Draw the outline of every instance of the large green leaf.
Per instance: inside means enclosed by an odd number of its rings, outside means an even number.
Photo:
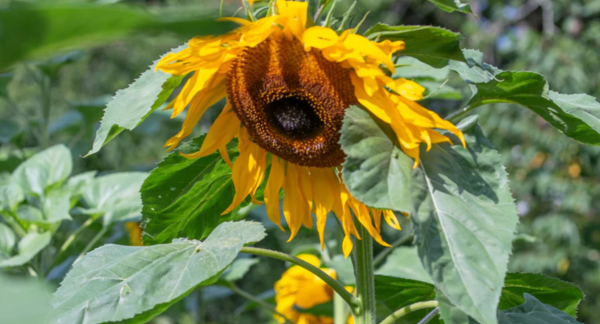
[[[382,128],[387,130],[387,125],[377,125],[369,113],[355,106],[347,109],[341,133],[341,145],[347,156],[343,166],[343,176],[346,186],[357,199],[371,207],[407,212],[412,209],[411,194],[411,176],[413,163],[412,159],[405,155],[390,139]]]
[[[36,5],[20,3],[0,10],[0,23],[2,27],[0,34],[0,70],[19,60],[47,54],[51,52],[75,46],[79,47],[104,41],[112,41],[130,35],[134,35],[142,31],[147,32],[154,32],[167,31],[190,37],[198,35],[217,34],[224,33],[236,26],[229,22],[218,22],[211,18],[205,18],[195,15],[190,18],[165,20],[151,15],[140,9],[117,5],[86,5],[82,4],[72,5],[65,4],[59,5]]]
[[[593,97],[583,94],[567,95],[549,91],[547,82],[540,74],[529,72],[505,72],[483,62],[483,54],[476,50],[463,50],[467,63],[453,61],[449,63],[450,68],[458,73],[466,82],[471,84],[474,95],[466,107],[473,108],[486,104],[501,103],[507,103],[518,104],[530,109],[567,136],[584,144],[600,145],[600,104]]]
[[[513,237],[518,219],[515,205],[509,189],[507,175],[502,164],[502,159],[476,124],[476,118],[470,117],[457,126],[464,132],[467,144],[466,150],[462,145],[437,144],[428,152],[423,149],[421,153],[421,162],[414,175],[414,211],[411,216],[415,227],[416,242],[421,260],[440,294],[440,304],[447,300],[459,310],[469,315],[482,324],[495,324],[497,305],[502,289]],[[446,323],[455,323],[445,311],[446,307],[441,307],[441,314]]]
[[[12,255],[16,241],[16,236],[12,229],[6,225],[0,222],[0,260],[2,260],[4,256],[8,256]]]
[[[149,69],[142,73],[140,77],[131,84],[125,89],[119,90],[107,105],[103,115],[100,128],[97,131],[92,147],[86,156],[97,152],[105,145],[124,130],[132,130],[144,121],[149,115],[163,104],[169,97],[173,91],[183,80],[184,76],[172,76],[161,71],[154,71],[158,59]],[[176,52],[186,47],[185,45],[170,51]]]
[[[376,270],[376,274],[381,275],[403,278],[407,279],[416,280],[423,282],[432,283],[431,279],[421,264],[416,247],[398,247],[388,256],[385,263],[381,267]]]
[[[218,226],[204,242],[192,240],[179,239],[169,244],[140,247],[106,245],[95,250],[83,257],[68,274],[55,294],[51,304],[52,308],[48,324],[75,324],[82,323],[91,324],[127,320],[126,323],[143,323],[156,313],[157,309],[164,310],[175,301],[184,296],[197,286],[212,283],[235,258],[244,245],[259,241],[265,236],[264,227],[258,223],[241,221],[224,223]]]
[[[16,211],[17,216],[28,223],[35,224],[44,228],[48,229],[50,224],[58,223],[63,220],[70,220],[71,218],[69,213],[70,207],[70,196],[68,191],[62,188],[52,188],[41,200],[39,208],[32,205],[28,205],[24,204],[19,206]]]
[[[464,57],[459,46],[459,42],[460,34],[452,32],[443,28],[427,26],[389,26],[384,24],[378,23],[367,31],[365,34],[368,38],[380,41],[387,39],[394,41],[401,40],[405,42],[405,49],[399,53],[414,57],[425,63],[435,67],[442,68],[448,64],[448,60],[465,61]]]
[[[10,258],[5,259],[0,261],[0,268],[5,267],[10,267],[19,266],[27,263],[34,257],[44,248],[50,243],[51,237],[50,232],[40,233],[33,232],[28,234],[21,239],[18,244],[18,254]]]
[[[105,225],[112,222],[128,220],[140,216],[142,208],[142,202],[140,196],[140,189],[148,174],[141,172],[125,172],[121,173],[115,173],[105,176],[95,178],[91,183],[84,188],[82,194],[85,201],[89,209],[80,209],[81,212],[88,214],[103,214]]]
[[[18,166],[13,173],[12,176],[14,183],[18,184],[25,192],[35,194],[39,196],[43,196],[46,189],[51,186],[62,182],[68,178],[72,171],[72,158],[70,150],[66,146],[59,144],[46,149],[36,154]]]
[[[503,311],[498,313],[499,324],[581,324],[569,315],[554,307],[544,304],[534,297],[528,294],[524,294],[525,303],[517,307]]]
[[[543,118],[560,131],[573,139],[585,144],[600,145],[600,104],[591,97],[584,95],[563,95],[548,91],[548,85],[543,76],[532,72],[503,72],[496,75],[496,79],[483,83],[476,84],[477,92],[471,100],[468,105],[474,107],[494,103],[513,103],[521,105],[532,110]]]
[[[574,317],[576,316],[577,311],[577,307],[583,298],[583,294],[577,285],[554,278],[544,276],[539,274],[523,273],[509,273],[506,278],[499,306],[499,309],[504,310],[521,305],[525,302],[524,293],[532,295],[545,304],[551,305],[556,308]]]
[[[203,141],[204,135],[186,143],[162,161],[155,170],[151,172],[141,189],[143,202],[142,219],[142,227],[144,231],[144,244],[155,244],[168,242],[175,238],[182,237],[201,239],[207,236],[219,223],[220,214],[228,207],[234,197],[234,189],[231,177],[231,170],[218,153],[194,160],[183,157],[179,153],[191,153],[199,150]]]
[[[471,9],[468,3],[464,3],[460,0],[427,0],[433,3],[438,7],[443,10],[450,13],[457,11],[465,13],[472,13]]]

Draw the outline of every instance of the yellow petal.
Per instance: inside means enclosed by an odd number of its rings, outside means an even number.
[[[307,29],[302,36],[302,40],[307,51],[313,48],[321,49],[335,45],[339,41],[339,36],[331,28],[318,26],[314,26]]]
[[[384,210],[383,213],[384,218],[388,225],[393,228],[397,230],[401,230],[398,219],[396,217],[393,211],[389,210]]]
[[[240,154],[233,166],[232,173],[232,178],[236,193],[231,205],[221,215],[229,213],[235,208],[250,194],[260,185],[260,181],[264,178],[264,168],[266,161],[266,152],[261,148],[247,139],[248,137],[246,129],[242,128],[240,132],[240,144],[239,146]]]
[[[228,103],[210,128],[205,138],[199,151],[191,154],[182,154],[184,157],[192,159],[206,156],[211,154],[218,149],[226,146],[232,139],[238,135],[241,124],[235,113],[231,110],[231,106]],[[229,160],[228,156],[226,160]]]
[[[298,232],[305,218],[310,216],[310,209],[307,202],[302,195],[299,185],[299,173],[298,166],[288,162],[287,172],[284,181],[283,186],[285,193],[283,204],[283,213],[291,232],[288,242],[294,238]]]
[[[395,80],[390,84],[387,85],[397,93],[408,99],[413,101],[417,101],[422,99],[425,88],[419,84],[413,81],[401,78]]]
[[[271,167],[269,176],[265,190],[264,196],[267,214],[269,218],[273,223],[277,224],[282,231],[284,231],[280,221],[280,202],[279,195],[281,186],[282,187],[284,179],[284,168],[282,162],[280,162],[278,157],[272,155]]]
[[[308,2],[297,2],[293,1],[277,0],[277,6],[279,15],[287,19],[287,21],[284,27],[284,33],[290,33],[300,40],[301,40],[306,27],[308,11]]]
[[[311,168],[311,172],[314,176],[313,185],[315,212],[317,219],[317,227],[320,239],[321,247],[324,250],[324,235],[328,212],[333,209],[335,187],[331,187],[330,183],[336,181],[335,175],[333,169],[329,168]]]

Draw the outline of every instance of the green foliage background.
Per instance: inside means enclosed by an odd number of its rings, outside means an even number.
[[[160,56],[188,40],[167,33],[155,35],[139,34],[109,44],[67,53],[59,64],[41,56],[37,62],[17,65],[6,89],[2,80],[9,79],[7,75],[0,75],[0,93],[8,94],[12,102],[0,100],[0,172],[12,172],[23,159],[51,144],[64,143],[74,154],[74,175],[95,169],[100,173],[119,171],[149,171],[166,156],[162,144],[179,130],[182,118],[169,119],[169,114],[157,110],[139,127],[131,132],[125,132],[98,153],[85,159],[79,158],[91,148],[97,121],[107,100],[118,90],[124,88]],[[600,221],[597,214],[600,209],[600,148],[581,145],[565,137],[532,112],[509,105],[493,105],[477,109],[483,131],[503,156],[521,220],[508,271],[541,273],[579,284],[586,296],[580,307],[579,321],[590,324],[600,324],[597,314],[600,303]],[[600,62],[598,58],[600,23],[600,0],[511,1],[507,0],[474,0],[469,2],[476,17],[458,12],[448,13],[423,0],[370,0],[358,2],[358,16],[351,18],[356,24],[367,10],[371,12],[362,26],[371,26],[375,23],[440,26],[463,34],[462,47],[480,49],[484,54],[484,61],[502,69],[534,71],[544,75],[551,88],[564,93],[587,93],[596,97],[600,96]],[[230,289],[215,286],[196,291],[151,323],[199,323],[202,318],[208,323],[263,323],[271,320],[271,314],[257,307],[241,314],[245,300],[231,293]],[[218,15],[219,1],[167,0],[123,1],[164,16]],[[244,290],[268,297],[276,279],[285,270],[283,262],[263,258],[239,284]],[[285,243],[288,236],[272,227],[262,246],[287,252],[312,251],[316,249],[316,233],[303,229],[293,243]],[[448,95],[429,98],[427,106],[444,116],[458,107],[457,98],[469,99],[468,89],[454,89],[455,80],[450,76],[444,91],[451,89]],[[55,76],[50,86],[52,111],[45,122],[40,109],[39,81],[42,70]],[[121,228],[116,228],[99,243],[126,242],[128,234]],[[221,108],[216,106],[195,131],[195,136],[205,132]],[[35,135],[37,124],[49,122],[49,134]],[[239,3],[225,0],[225,11],[232,13]],[[265,220],[260,208],[251,212],[251,218]],[[351,3],[342,0],[337,7],[341,15]],[[385,233],[387,241],[395,241],[398,233]],[[101,229],[91,227],[89,236]],[[410,224],[405,224],[403,229],[410,233]],[[13,103],[22,114],[14,113]],[[1,0],[0,8],[10,1]]]

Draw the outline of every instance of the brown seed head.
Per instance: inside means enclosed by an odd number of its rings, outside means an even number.
[[[228,99],[235,112],[247,129],[253,141],[266,150],[273,154],[298,165],[316,167],[332,167],[342,163],[345,156],[339,144],[339,132],[342,126],[345,108],[357,102],[350,79],[349,71],[338,64],[327,60],[315,49],[307,53],[297,39],[290,40],[283,38],[271,38],[253,48],[246,48],[233,63],[227,79]]]

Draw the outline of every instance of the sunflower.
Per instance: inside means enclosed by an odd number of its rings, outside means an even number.
[[[281,278],[275,284],[275,290],[276,310],[279,315],[274,315],[274,318],[280,323],[286,323],[286,318],[298,324],[333,324],[333,318],[326,316],[318,316],[308,313],[303,313],[300,309],[309,309],[321,304],[329,302],[333,299],[333,289],[329,286],[321,279],[311,272],[298,265],[291,267],[283,273]],[[297,257],[311,264],[316,267],[320,267],[320,260],[316,256],[309,254],[302,254]],[[335,280],[336,274],[335,270],[326,268],[320,268]],[[346,323],[353,324],[354,320],[351,316]],[[354,287],[347,287],[348,291]]]
[[[302,225],[309,228],[313,226],[312,212],[315,216],[322,247],[327,214],[332,211],[341,222],[345,235],[342,246],[344,254],[348,256],[353,246],[351,236],[361,239],[353,220],[353,215],[379,244],[389,246],[380,235],[381,216],[393,228],[401,230],[393,211],[371,209],[361,203],[348,192],[339,174],[345,156],[338,141],[345,110],[351,105],[361,105],[392,128],[403,151],[419,164],[419,146],[424,142],[429,150],[434,143],[451,141],[434,129],[447,129],[464,141],[462,134],[454,125],[416,103],[423,97],[424,88],[415,82],[405,79],[392,79],[387,73],[395,71],[392,55],[405,47],[402,41],[373,42],[349,29],[339,35],[330,28],[317,26],[307,17],[308,3],[277,0],[276,14],[254,21],[237,18],[224,18],[240,25],[238,29],[219,37],[198,37],[191,39],[185,49],[162,57],[156,68],[172,75],[191,75],[179,94],[168,107],[173,110],[172,117],[178,116],[187,106],[188,111],[181,131],[168,140],[165,146],[174,149],[192,130],[209,107],[226,97],[227,104],[210,129],[199,151],[185,156],[191,159],[207,156],[218,150],[232,169],[232,177],[236,193],[232,203],[222,214],[229,213],[250,195],[253,202],[259,204],[254,194],[266,178],[264,200],[269,218],[281,228],[279,198],[281,188],[285,193],[282,209],[293,239]],[[225,146],[236,136],[238,140],[239,157],[232,166]],[[270,173],[265,175],[270,164]]]

